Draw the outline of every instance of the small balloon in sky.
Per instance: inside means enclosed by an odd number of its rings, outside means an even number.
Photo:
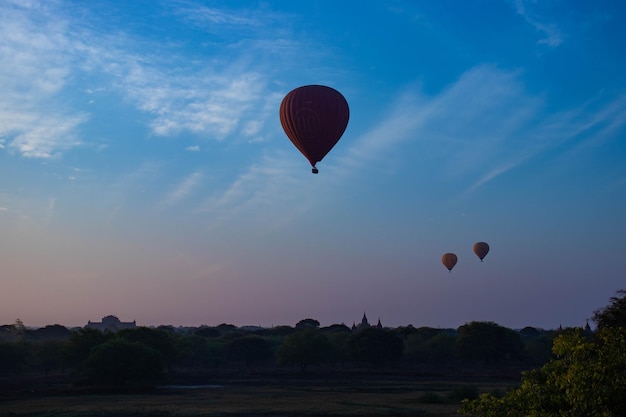
[[[488,254],[489,250],[489,245],[485,242],[476,242],[473,247],[473,250],[476,255],[480,258],[481,262],[483,261],[484,257]]]
[[[458,260],[457,255],[453,253],[445,253],[442,257],[442,262],[445,267],[449,270],[449,272],[453,269],[456,264]]]
[[[316,166],[341,138],[347,126],[349,118],[349,106],[342,94],[330,87],[319,85],[308,85],[294,89],[285,96],[281,103],[279,112],[281,124],[286,134],[299,151],[307,158],[311,165],[313,174],[319,173]]]

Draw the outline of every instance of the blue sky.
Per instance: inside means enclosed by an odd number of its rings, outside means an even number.
[[[625,284],[622,262],[626,241],[626,59],[624,55],[626,7],[621,1],[333,1],[10,1],[0,4],[0,323],[81,325],[109,314],[144,325],[291,325],[308,316],[326,325],[359,321],[363,313],[389,326],[457,327],[472,320],[491,321],[510,327],[581,326]],[[350,106],[350,122],[341,140],[311,174],[308,162],[285,136],[277,114],[282,99],[291,89],[308,84],[328,85],[342,92]],[[471,250],[475,241],[487,241],[492,249],[482,264]],[[450,274],[440,262],[444,252],[456,252],[460,261]]]

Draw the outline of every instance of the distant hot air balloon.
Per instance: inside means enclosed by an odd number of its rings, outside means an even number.
[[[455,253],[445,253],[442,257],[442,262],[445,267],[450,271],[453,269],[456,264],[458,259]]]
[[[281,124],[286,134],[299,151],[308,159],[312,167],[312,173],[318,173],[316,163],[322,160],[338,141],[346,129],[349,118],[349,108],[346,100],[341,93],[330,87],[319,85],[308,85],[294,89],[285,96],[281,103],[279,112]]]
[[[480,259],[482,263],[484,257],[488,254],[489,250],[489,245],[485,242],[478,242],[474,244],[473,249],[474,252]]]

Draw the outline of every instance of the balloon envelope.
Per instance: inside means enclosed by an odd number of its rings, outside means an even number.
[[[295,146],[309,161],[313,168],[313,172],[317,174],[316,163],[322,160],[327,153],[333,148],[343,134],[347,126],[349,118],[349,108],[346,100],[341,93],[330,87],[319,85],[308,85],[294,89],[285,96],[281,103],[279,112],[281,124],[286,134]]]
[[[445,267],[450,271],[451,271],[456,264],[458,259],[455,253],[445,253],[442,257],[442,262]]]
[[[474,252],[480,259],[482,263],[483,258],[488,254],[489,250],[489,245],[485,242],[478,242],[474,244],[473,249]]]

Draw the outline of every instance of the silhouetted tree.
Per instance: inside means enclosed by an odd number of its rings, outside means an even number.
[[[132,342],[119,338],[114,338],[94,348],[84,364],[84,374],[96,382],[118,385],[130,382],[146,382],[154,380],[162,374],[164,365],[161,355],[158,351],[138,342]]]
[[[552,346],[555,332],[551,331],[540,330],[532,327],[526,327],[519,331],[522,340],[524,351],[524,359],[527,364],[537,367],[548,362],[552,355]]]
[[[541,368],[523,373],[521,386],[509,392],[502,399],[489,394],[483,394],[478,399],[465,403],[459,412],[472,417],[493,417],[497,416],[518,417],[534,416],[557,417],[561,416],[582,417],[594,416],[603,417],[622,417],[626,407],[626,329],[618,327],[605,327],[599,331],[596,338],[590,341],[580,328],[560,334],[555,338],[553,350],[554,358]]]
[[[131,329],[123,329],[116,333],[115,337],[132,342],[139,342],[148,347],[154,349],[160,353],[163,360],[168,367],[172,365],[176,358],[176,352],[175,335],[167,331],[145,327],[138,327]]]
[[[351,331],[346,332],[342,330],[332,330],[334,331],[324,332],[329,342],[329,348],[327,360],[332,363],[337,363],[342,364],[350,359],[351,352],[349,343],[351,339],[352,335]]]
[[[70,336],[67,348],[67,360],[69,364],[77,369],[81,368],[82,364],[87,358],[93,348],[102,344],[112,337],[112,333],[104,333],[95,329],[83,328],[72,332]]]
[[[507,359],[520,359],[523,351],[523,345],[519,333],[511,329],[506,328],[492,322],[471,322],[471,323],[463,325],[458,328],[456,341],[459,358],[465,361],[475,361],[487,363],[493,363]]]
[[[25,365],[28,352],[24,343],[8,342],[0,342],[0,375],[7,375],[19,372],[23,367]]]
[[[222,323],[216,327],[219,332],[223,335],[233,332],[234,332],[238,330],[237,327],[231,324]]]
[[[176,364],[184,367],[193,368],[204,368],[217,362],[217,356],[212,348],[211,344],[207,338],[195,334],[181,337],[176,341]]]
[[[67,360],[67,351],[69,344],[69,340],[49,339],[47,340],[41,340],[32,343],[30,349],[31,353],[29,362],[35,367],[41,369],[46,377],[53,369],[64,370]]]
[[[261,330],[260,333],[261,334],[265,336],[286,336],[295,332],[297,330],[296,329],[290,326],[282,325],[281,326],[277,326],[267,329]]]
[[[296,324],[295,328],[299,330],[309,328],[314,328],[316,329],[320,327],[320,324],[318,320],[308,318],[306,319],[301,320]]]
[[[594,311],[593,321],[596,323],[598,329],[607,327],[622,328],[626,328],[626,289],[621,289],[617,291],[618,296],[611,297],[609,305]]]
[[[438,329],[427,327],[422,327],[407,336],[404,345],[404,354],[406,358],[419,363],[440,363],[454,359],[456,355],[456,335],[452,332],[448,330]]]
[[[297,365],[304,371],[309,365],[317,365],[323,362],[328,356],[330,345],[327,337],[316,329],[310,328],[297,331],[285,337],[277,353],[277,360],[279,364],[290,365]]]
[[[229,341],[226,346],[226,350],[228,355],[231,360],[242,361],[245,363],[247,368],[250,368],[253,363],[267,361],[273,359],[274,355],[267,340],[257,336],[244,336]]]
[[[399,335],[389,330],[374,327],[370,327],[352,336],[349,343],[351,352],[353,357],[358,360],[368,362],[374,366],[378,366],[385,362],[393,361],[402,357],[404,346],[403,342]]]
[[[54,325],[48,325],[42,328],[36,329],[29,332],[29,338],[36,340],[67,339],[71,336],[72,332],[68,329],[61,325],[56,324]]]
[[[221,336],[221,332],[217,329],[213,327],[199,327],[201,328],[195,330],[194,334],[204,337],[209,338],[217,338]]]
[[[342,333],[351,334],[352,332],[350,328],[344,324],[334,324],[327,327],[326,327],[319,329],[325,333],[325,334],[338,333]]]

